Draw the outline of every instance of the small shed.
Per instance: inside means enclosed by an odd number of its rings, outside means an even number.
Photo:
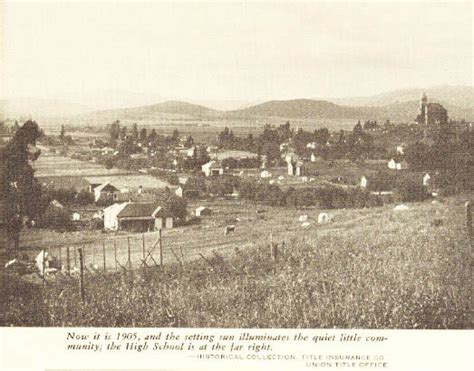
[[[72,217],[71,215],[73,221],[80,221],[81,219],[81,215],[77,212],[72,213]]]
[[[367,188],[368,182],[367,178],[364,176],[362,176],[360,180],[360,187],[363,188]]]
[[[117,231],[118,230],[123,230],[135,232],[144,232],[157,230],[165,228],[173,228],[173,219],[171,215],[165,211],[162,207],[155,203],[149,202],[140,203],[136,202],[128,202],[124,203],[116,203],[104,209],[104,228]]]
[[[220,162],[213,160],[203,165],[202,166],[202,170],[206,177],[213,176],[218,176],[223,174],[224,173],[224,169],[220,163]]]
[[[93,193],[94,191],[94,200],[96,203],[100,201],[107,201],[116,200],[117,196],[120,192],[120,190],[109,182],[109,181],[106,182],[94,188]]]
[[[208,216],[212,215],[212,211],[209,207],[205,206],[201,206],[197,208],[196,207],[195,214],[198,217],[204,216]]]

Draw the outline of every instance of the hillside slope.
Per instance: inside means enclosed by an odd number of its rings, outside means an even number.
[[[386,121],[384,120],[413,122],[418,111],[419,101],[400,102],[381,107],[352,107],[339,105],[325,101],[305,99],[297,99],[299,100],[273,101],[264,103],[244,109],[226,112],[224,117],[237,118],[268,117],[272,116],[290,118],[313,119],[343,119],[366,120],[373,120]],[[474,120],[474,108],[463,108],[442,102],[448,112],[450,118],[457,119]]]
[[[167,101],[165,102],[151,105],[136,107],[98,111],[85,115],[85,117],[98,118],[106,120],[121,120],[128,119],[132,120],[149,119],[168,117],[183,117],[187,118],[196,117],[214,117],[220,112],[203,106],[180,101]]]
[[[425,89],[419,88],[402,89],[386,92],[370,96],[362,97],[351,97],[327,99],[327,100],[341,105],[356,106],[384,106],[403,102],[414,101],[418,101],[424,91],[430,101],[440,101],[453,106],[474,108],[474,86],[436,86]]]

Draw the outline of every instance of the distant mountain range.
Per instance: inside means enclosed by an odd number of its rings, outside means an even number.
[[[417,114],[419,104],[419,100],[393,103],[385,106],[347,106],[335,104],[327,101],[304,99],[297,100],[275,101],[267,102],[251,107],[245,109],[227,112],[224,115],[228,117],[239,118],[266,117],[272,116],[277,117],[308,119],[343,119],[366,120],[370,119],[398,121],[403,121],[412,122]],[[456,106],[437,100],[430,100],[440,102],[448,111],[449,118],[456,119],[474,120],[474,107],[462,107]]]
[[[366,97],[358,97],[338,98],[332,99],[322,98],[337,104],[351,106],[383,106],[415,100],[419,100],[424,91],[427,95],[428,99],[434,101],[443,102],[448,105],[463,107],[474,107],[474,86],[438,86],[424,89],[418,88],[396,90]]]
[[[447,110],[450,118],[474,121],[474,87],[462,87],[447,86],[425,89],[409,89],[393,91],[368,97],[362,97],[327,99],[312,99],[274,100],[240,109],[224,111],[212,109],[201,105],[178,101],[168,101],[161,103],[136,107],[93,111],[86,107],[58,101],[38,100],[30,99],[14,104],[9,101],[0,101],[2,110],[6,117],[14,117],[19,114],[27,112],[33,117],[57,117],[62,116],[82,121],[82,119],[98,122],[110,122],[116,120],[153,120],[169,118],[204,119],[246,119],[272,117],[307,119],[342,119],[365,120],[371,119],[412,122],[417,114],[420,96],[424,90],[427,94],[429,102],[440,102]]]

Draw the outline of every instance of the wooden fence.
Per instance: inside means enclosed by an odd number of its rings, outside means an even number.
[[[101,272],[111,272],[137,269],[146,267],[159,266],[163,265],[163,239],[161,230],[152,236],[138,235],[126,236],[87,242],[65,244],[61,246],[49,247],[45,248],[46,254],[49,261],[55,260],[60,267],[62,272],[69,274],[80,271],[82,262],[83,269],[86,273]]]

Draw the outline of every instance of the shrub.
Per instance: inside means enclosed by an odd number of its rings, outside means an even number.
[[[94,202],[94,195],[86,190],[81,190],[76,196],[76,202],[80,205],[84,206],[93,204]]]
[[[68,231],[73,229],[73,224],[71,220],[69,212],[65,209],[53,207],[48,207],[42,217],[41,224],[42,227],[49,228],[61,231],[67,230]]]

